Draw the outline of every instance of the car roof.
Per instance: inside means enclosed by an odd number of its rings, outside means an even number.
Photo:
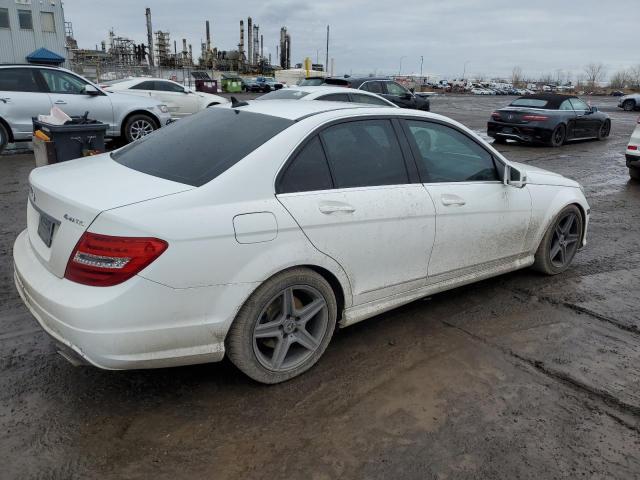
[[[545,106],[546,109],[557,109],[560,107],[561,103],[570,98],[579,98],[574,95],[570,95],[551,93],[539,93],[541,94],[536,94],[524,96],[514,100],[514,102],[521,99],[533,99],[546,101],[547,103]]]

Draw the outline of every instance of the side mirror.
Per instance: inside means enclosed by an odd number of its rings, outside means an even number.
[[[503,182],[505,186],[506,185],[517,188],[523,188],[526,184],[526,177],[523,173],[509,165],[505,165]]]
[[[591,112],[594,113],[598,112],[598,108],[596,106],[592,106],[591,108]]]
[[[412,87],[409,89],[412,94],[415,93],[415,88]]]
[[[95,87],[92,85],[86,85],[84,88],[84,92],[86,95],[95,96],[100,95],[100,91]]]

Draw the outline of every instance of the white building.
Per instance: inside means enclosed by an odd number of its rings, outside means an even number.
[[[43,48],[65,59],[67,58],[67,53],[65,41],[65,27],[62,0],[0,0],[0,63],[27,63],[26,57],[38,50]],[[49,62],[54,63],[55,56],[49,55]]]

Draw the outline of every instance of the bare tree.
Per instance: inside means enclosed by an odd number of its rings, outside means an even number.
[[[632,67],[630,68],[627,73],[628,75],[628,79],[629,87],[636,89],[640,89],[640,65],[636,65],[638,66]]]
[[[554,77],[553,75],[549,73],[544,73],[546,74],[542,74],[539,79],[539,82],[545,85],[548,85],[554,83]]]
[[[596,87],[597,83],[601,82],[604,78],[606,71],[605,66],[601,63],[591,63],[584,67],[584,72],[586,76],[586,81],[588,85],[592,88]]]
[[[512,71],[511,80],[513,87],[519,87],[523,81],[523,75],[522,68],[519,66],[514,66]]]
[[[610,79],[610,87],[614,89],[621,89],[625,88],[629,82],[631,76],[630,74],[630,70],[620,70],[612,75]]]

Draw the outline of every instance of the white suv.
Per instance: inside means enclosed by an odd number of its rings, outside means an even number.
[[[619,100],[618,107],[626,111],[633,111],[640,108],[640,94],[636,93],[637,94],[633,94],[622,96]]]
[[[637,180],[640,180],[640,117],[638,123],[630,139],[626,152],[626,164],[629,169],[630,177]]]
[[[53,106],[57,106],[70,116],[79,116],[88,111],[89,117],[109,125],[107,137],[124,137],[129,143],[171,122],[171,117],[167,107],[156,100],[115,93],[106,92],[82,77],[70,71],[55,67],[23,65],[0,65],[0,152],[7,143],[30,140],[32,136],[32,118],[42,114],[48,114]]]

